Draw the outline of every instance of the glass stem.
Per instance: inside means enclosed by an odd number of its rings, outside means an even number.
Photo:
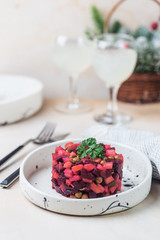
[[[107,106],[107,115],[108,115],[112,117],[116,116],[118,110],[117,97],[118,89],[120,88],[116,87],[110,87],[108,88],[109,98]]]
[[[69,102],[68,107],[73,109],[74,107],[74,109],[79,107],[79,99],[77,97],[77,83],[76,79],[75,79],[72,77],[69,78],[70,84],[70,91]]]

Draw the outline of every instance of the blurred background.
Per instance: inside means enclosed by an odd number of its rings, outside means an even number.
[[[83,35],[87,27],[92,27],[93,23],[91,15],[91,6],[95,4],[105,18],[112,7],[116,4],[117,0],[86,0],[21,0],[0,0],[0,73],[13,73],[22,74],[35,77],[41,80],[44,84],[46,98],[67,97],[69,85],[67,79],[67,74],[58,68],[53,62],[52,49],[54,37],[60,34],[65,34],[69,36],[74,36]],[[111,18],[111,23],[118,19],[122,22],[125,27],[135,30],[139,25],[143,26],[150,27],[151,22],[156,22],[160,14],[159,8],[152,0],[128,0],[118,8]],[[103,82],[99,80],[92,67],[79,77],[78,86],[78,96],[85,98],[105,98],[107,93]]]

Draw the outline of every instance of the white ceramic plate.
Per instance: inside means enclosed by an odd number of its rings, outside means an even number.
[[[43,97],[43,86],[41,82],[40,82],[36,79],[29,77],[18,75],[5,74],[1,74],[0,77],[0,125],[15,122],[22,119],[26,118],[30,116],[39,110],[42,105]]]
[[[35,150],[26,157],[23,162],[20,169],[20,185],[23,192],[26,197],[33,203],[45,209],[56,212],[61,213],[72,215],[99,215],[112,213],[121,211],[129,209],[144,200],[148,194],[150,190],[151,184],[152,168],[150,162],[145,155],[133,148],[123,145],[112,142],[100,141],[106,144],[110,144],[116,148],[116,152],[124,154],[124,163],[123,180],[122,192],[116,194],[111,196],[101,198],[93,199],[73,199],[67,198],[59,194],[54,190],[52,188],[51,180],[52,158],[51,153],[54,152],[55,148],[60,145],[64,146],[66,142],[70,141],[74,142],[78,142],[83,139],[72,139],[60,141],[46,145],[40,148]]]

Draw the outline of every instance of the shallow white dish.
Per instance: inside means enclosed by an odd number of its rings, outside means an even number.
[[[83,139],[70,139],[48,144],[35,150],[28,155],[24,160],[21,166],[20,171],[20,185],[23,192],[26,197],[33,203],[45,209],[56,212],[61,213],[72,215],[100,215],[112,213],[121,211],[129,209],[144,200],[148,194],[150,190],[151,184],[152,168],[150,162],[145,155],[133,148],[123,145],[112,142],[100,141],[106,144],[110,144],[116,148],[116,152],[124,154],[124,166],[122,192],[116,194],[111,196],[101,198],[93,199],[72,199],[64,197],[52,189],[51,179],[52,159],[51,153],[54,152],[55,148],[60,145],[64,146],[66,142],[70,141],[74,142],[78,142]]]
[[[42,105],[43,99],[43,86],[41,82],[36,79],[30,77],[18,75],[6,74],[1,74],[0,77],[0,125],[1,125],[14,122],[21,120],[30,116],[39,110]]]

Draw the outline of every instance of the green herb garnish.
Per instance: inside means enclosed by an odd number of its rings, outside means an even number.
[[[104,147],[101,145],[96,143],[96,139],[94,138],[89,138],[87,139],[82,141],[82,144],[77,147],[77,153],[80,159],[86,157],[88,155],[89,155],[91,159],[98,158],[99,158],[103,159],[105,155],[105,153],[103,151]]]

